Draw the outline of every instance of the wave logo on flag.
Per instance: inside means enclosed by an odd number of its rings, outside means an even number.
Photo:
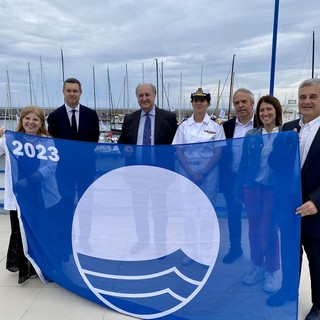
[[[138,318],[151,319],[166,316],[178,310],[190,302],[201,290],[207,281],[214,267],[219,250],[220,234],[216,213],[210,201],[200,188],[183,176],[164,168],[140,165],[133,165],[112,170],[98,178],[87,190],[78,203],[73,220],[72,235],[73,252],[77,267],[85,283],[101,302],[115,310]],[[90,211],[90,223],[86,223]]]

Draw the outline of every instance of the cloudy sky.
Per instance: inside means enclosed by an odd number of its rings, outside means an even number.
[[[140,82],[152,82],[159,87],[159,105],[168,108],[190,107],[190,93],[201,85],[210,90],[215,105],[218,92],[222,95],[220,105],[228,106],[228,100],[232,59],[235,54],[234,72],[234,88],[246,87],[254,92],[256,98],[269,92],[274,8],[274,0],[196,0],[139,0],[79,0],[75,1],[55,0],[0,0],[1,7],[0,16],[0,65],[1,69],[0,86],[0,106],[22,107],[32,103],[41,106],[55,108],[62,104],[62,66],[61,51],[64,58],[65,77],[76,77],[83,83],[82,103],[92,107],[110,109],[110,92],[114,108],[125,107],[136,108],[135,87]],[[312,34],[315,30],[316,50],[315,73],[320,76],[320,39],[319,0],[280,0],[276,69],[274,93],[282,102],[297,95],[297,86],[303,80],[311,77]],[[158,83],[157,80],[156,65],[158,65]]]

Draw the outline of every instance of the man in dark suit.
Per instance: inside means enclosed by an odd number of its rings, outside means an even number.
[[[68,78],[63,85],[64,105],[50,113],[47,120],[49,133],[52,137],[56,138],[89,142],[98,142],[100,133],[99,130],[99,121],[97,112],[79,103],[82,92],[80,81],[74,78]],[[61,217],[50,216],[51,219],[63,219],[67,228],[71,228],[73,215],[68,213],[73,213],[75,209],[76,199],[80,199],[84,193],[94,180],[96,172],[96,167],[94,151],[95,149],[95,144],[85,146],[83,153],[76,154],[73,148],[68,146],[67,140],[61,149],[60,147],[59,153],[61,158],[72,158],[72,163],[66,167],[64,163],[58,164],[56,173],[59,191],[61,196],[61,200],[57,212],[61,213]],[[80,221],[80,228],[90,230],[91,226],[91,220],[89,215]],[[64,172],[68,172],[67,178]],[[65,243],[71,243],[68,239]],[[64,258],[68,260],[68,256]]]
[[[242,143],[242,139],[238,139],[235,141],[227,140],[228,146],[224,151],[222,160],[220,162],[220,188],[224,195],[226,202],[228,213],[228,223],[230,247],[229,251],[223,259],[223,262],[228,264],[232,263],[237,259],[242,256],[243,252],[241,244],[241,223],[242,205],[233,195],[234,192],[233,187],[239,167],[241,157]],[[247,131],[257,126],[254,116],[253,109],[255,101],[252,92],[244,88],[240,88],[233,94],[233,103],[237,116],[223,123],[226,138],[228,139],[244,137]]]
[[[311,284],[312,301],[313,305],[305,320],[320,320],[320,172],[319,168],[320,158],[320,79],[315,78],[303,81],[299,87],[299,110],[301,118],[284,124],[283,131],[288,130],[294,130],[299,132],[300,142],[301,173],[302,199],[303,204],[296,209],[296,214],[301,214],[301,244],[308,258]],[[280,290],[269,298],[268,304],[274,306],[283,304],[287,300],[295,299],[289,295],[286,289],[290,280],[285,277],[282,282],[282,286]]]
[[[136,95],[141,109],[125,116],[120,137],[119,138],[118,143],[123,144],[132,144],[143,145],[143,132],[145,120],[145,116],[148,112],[151,117],[151,145],[171,144],[177,128],[177,121],[175,113],[161,109],[155,106],[156,89],[154,85],[150,84],[139,84],[136,90]]]
[[[64,81],[63,90],[65,104],[50,113],[47,120],[48,124],[48,131],[54,138],[58,138],[91,142],[98,142],[99,138],[99,120],[96,111],[93,110],[79,103],[82,92],[81,84],[80,81],[74,78],[70,78]],[[75,115],[77,130],[73,131],[72,128],[72,118],[73,110],[75,110]]]
[[[125,116],[120,137],[117,144],[128,145],[120,148],[126,157],[126,165],[136,164],[149,165],[153,163],[155,159],[158,160],[162,157],[166,156],[166,169],[174,170],[174,154],[172,151],[172,157],[168,157],[155,147],[144,148],[139,145],[158,145],[171,144],[177,129],[177,121],[175,113],[160,109],[155,105],[156,89],[153,84],[144,83],[138,85],[136,89],[136,96],[141,109]],[[164,187],[157,189],[155,193],[148,185],[148,181],[144,181],[138,187],[137,184],[131,186],[133,206],[137,238],[136,244],[132,248],[130,252],[134,254],[144,249],[150,242],[150,230],[148,212],[141,212],[141,203],[150,199],[152,204],[152,215],[154,226],[158,231],[154,234],[154,238],[159,254],[164,253],[164,249],[166,234],[167,217],[162,213],[166,213],[166,191]],[[149,122],[149,133],[146,140],[145,127],[148,120]],[[138,147],[127,146],[134,144]]]
[[[48,124],[48,130],[50,135],[55,138],[92,142],[98,142],[100,133],[99,130],[99,120],[96,111],[80,104],[80,98],[82,93],[82,89],[80,81],[74,78],[68,78],[63,85],[63,92],[65,104],[50,113],[47,120]],[[82,176],[90,177],[87,183],[76,186],[75,187],[78,191],[78,198],[80,198],[86,189],[86,184],[91,184],[91,176],[95,174],[95,160],[94,155],[89,159],[93,161],[87,164],[88,160],[86,160],[86,164],[87,172],[90,171],[92,175],[79,175],[79,169],[82,164],[83,155],[74,155],[72,149],[65,148],[59,152],[66,157],[71,157],[74,159],[73,166],[68,171],[70,175],[74,177],[72,183],[77,184],[77,181],[81,181]],[[94,152],[94,144],[91,151]]]

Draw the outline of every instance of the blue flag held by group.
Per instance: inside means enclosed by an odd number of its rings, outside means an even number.
[[[139,146],[80,142],[28,135],[6,130],[6,139],[11,162],[13,189],[17,200],[25,244],[25,252],[43,281],[53,281],[81,296],[119,312],[141,319],[188,319],[192,320],[215,319],[297,319],[297,304],[299,279],[300,231],[300,217],[295,215],[295,209],[301,204],[299,146],[298,133],[288,132],[185,145]],[[243,255],[232,264],[226,264],[222,261],[229,249],[229,236],[231,207],[226,205],[228,194],[243,204],[241,215],[241,241]],[[266,303],[272,293],[265,291],[264,282],[267,272],[277,272],[278,289],[290,277],[290,285],[284,289],[296,299],[276,308]],[[244,280],[246,275],[257,263],[265,273],[254,284]]]

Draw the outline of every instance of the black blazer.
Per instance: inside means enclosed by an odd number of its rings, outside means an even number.
[[[315,238],[320,239],[320,172],[319,168],[320,160],[320,127],[316,134],[312,143],[306,159],[303,166],[301,170],[301,175],[302,195],[303,203],[309,200],[312,200],[318,210],[318,214],[303,217],[301,223],[302,231],[307,233],[310,236]],[[299,119],[297,119],[284,124],[283,131],[297,129],[298,133],[300,130]]]
[[[156,106],[155,117],[154,145],[167,144],[171,144],[177,129],[177,123],[176,114],[172,112],[157,108]],[[118,141],[119,144],[136,144],[137,142],[138,131],[141,114],[141,109],[125,116],[124,121],[122,127],[122,131]]]
[[[78,129],[78,133],[75,135],[73,134],[69,118],[66,110],[65,105],[63,105],[50,113],[47,120],[48,124],[48,130],[50,135],[55,138],[59,138],[63,139],[83,141],[90,142],[98,142],[100,133],[99,130],[99,119],[97,113],[93,110],[85,106],[80,105],[80,109]]]

